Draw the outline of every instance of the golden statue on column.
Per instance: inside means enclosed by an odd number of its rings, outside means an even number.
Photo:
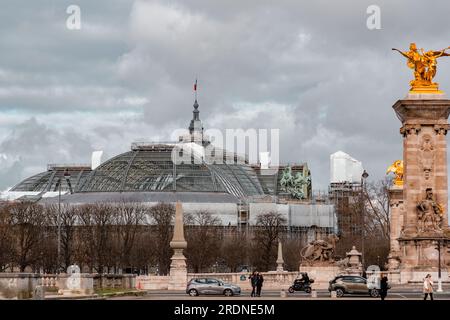
[[[395,174],[394,185],[399,186],[403,186],[403,171],[404,173],[403,161],[401,160],[396,160],[393,164],[388,167],[386,174],[388,174],[391,172]]]
[[[410,82],[411,87],[410,91],[413,93],[443,93],[438,90],[438,83],[432,82],[432,81],[436,74],[437,68],[437,58],[444,56],[450,56],[450,54],[445,52],[446,50],[450,49],[450,46],[444,49],[436,51],[431,50],[425,52],[423,48],[419,51],[415,43],[411,43],[409,51],[402,52],[402,51],[395,48],[391,49],[397,51],[408,59],[407,62],[408,67],[414,70],[414,75],[415,79]]]

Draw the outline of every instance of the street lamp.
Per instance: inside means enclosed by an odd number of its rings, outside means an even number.
[[[441,271],[441,239],[438,239],[437,242],[437,248],[436,248],[438,251],[438,287],[437,292],[443,292],[442,286]]]
[[[364,269],[365,263],[365,257],[364,238],[365,218],[365,207],[364,194],[366,190],[366,179],[368,178],[369,174],[364,170],[361,176],[361,185],[362,191],[361,189],[362,199],[362,217],[361,236],[362,256],[362,263]]]
[[[59,177],[58,182],[59,195],[58,196],[58,206],[57,227],[57,273],[59,274],[61,270],[60,260],[61,252],[61,193],[62,177]],[[70,193],[72,193],[72,190],[70,182],[70,175],[67,168],[66,168],[63,175],[69,187]]]

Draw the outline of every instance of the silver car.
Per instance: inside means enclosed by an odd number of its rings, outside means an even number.
[[[220,280],[212,278],[198,278],[192,279],[188,282],[186,289],[186,293],[191,296],[206,295],[223,295],[227,296],[240,295],[241,291],[241,287],[231,284],[225,283]]]

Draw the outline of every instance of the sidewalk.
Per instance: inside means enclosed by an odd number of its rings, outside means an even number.
[[[105,299],[113,297],[130,296],[143,296],[148,292],[144,290],[131,290],[129,291],[122,291],[107,293],[98,294],[96,293],[89,295],[76,294],[66,295],[47,295],[45,296],[45,300],[66,300],[89,299]]]

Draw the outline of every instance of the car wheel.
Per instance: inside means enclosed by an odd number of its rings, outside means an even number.
[[[224,290],[224,295],[227,296],[233,296],[233,294],[232,290],[228,289]]]
[[[310,292],[311,294],[311,289],[312,288],[309,287],[305,288],[305,292],[309,294]]]
[[[339,297],[343,297],[345,292],[344,291],[342,288],[338,288],[334,291],[336,291],[336,296]]]
[[[198,291],[196,289],[192,289],[190,290],[189,291],[189,295],[192,296],[198,296]]]
[[[288,292],[290,293],[294,293],[294,291],[295,291],[293,287],[289,287]]]
[[[374,298],[375,298],[379,297],[380,293],[379,294],[379,290],[375,289],[371,289],[370,292],[370,296]]]

